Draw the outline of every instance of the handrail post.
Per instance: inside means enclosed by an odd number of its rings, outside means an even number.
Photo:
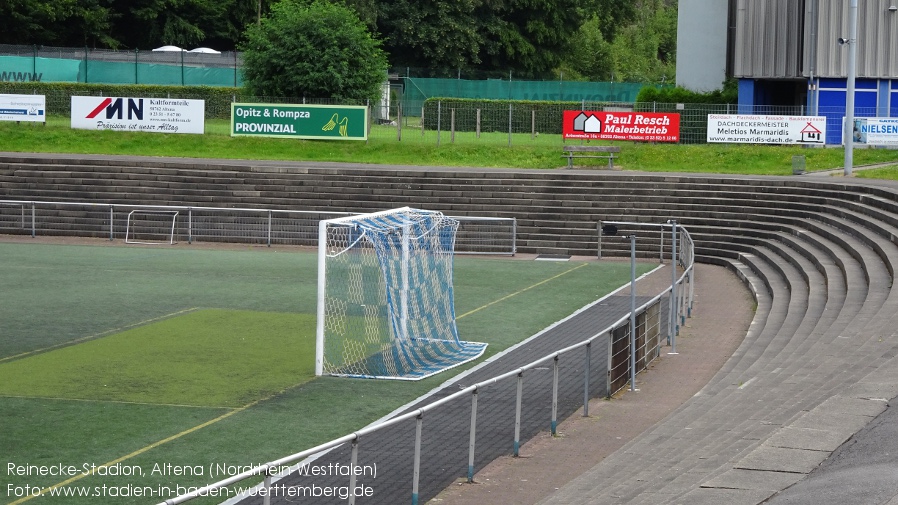
[[[472,393],[471,414],[471,421],[469,437],[469,451],[468,464],[467,483],[474,483],[474,459],[475,451],[476,429],[477,408],[478,396],[478,389],[475,388]]]
[[[263,505],[270,505],[271,501],[271,496],[272,477],[269,469],[265,472],[264,483],[265,493],[263,499]]]
[[[272,212],[270,209],[268,212],[268,224],[267,245],[269,247],[271,247],[272,224]]]
[[[423,414],[419,414],[416,419],[416,432],[414,452],[412,501],[412,505],[418,505],[419,499],[419,485],[420,471],[421,449],[422,434]]]
[[[31,205],[31,229],[32,233],[31,234],[32,238],[36,238],[36,217],[35,204],[32,200]]]
[[[695,269],[694,262],[689,274],[689,294],[688,313],[688,317],[692,318],[691,317],[694,301],[694,273]]]
[[[597,224],[597,259],[600,260],[602,259],[602,220],[599,220]]]
[[[523,372],[522,369],[517,376],[516,412],[515,415],[515,429],[513,451],[513,457],[519,457],[520,441],[521,414],[522,398]]]
[[[192,207],[188,207],[188,244],[192,244],[193,239],[192,230]]]
[[[584,399],[583,416],[588,418],[589,414],[590,386],[591,351],[591,341],[586,343],[585,350],[584,385]]]
[[[552,402],[551,425],[551,434],[553,437],[557,435],[557,418],[558,396],[559,368],[559,358],[557,354],[553,361],[553,379]]]
[[[109,209],[109,240],[112,241],[114,240],[114,205],[110,204]]]
[[[355,492],[357,476],[356,475],[356,470],[358,459],[358,437],[356,437],[351,444],[350,474],[348,505],[355,505]]]

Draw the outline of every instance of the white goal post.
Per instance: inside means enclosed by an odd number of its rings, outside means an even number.
[[[125,235],[125,242],[131,244],[175,244],[174,237],[177,219],[179,212],[175,210],[145,210],[139,209],[130,211],[127,217]]]
[[[400,209],[320,221],[319,226],[317,334],[316,349],[316,375],[328,374],[342,376],[418,380],[477,358],[484,352],[487,344],[461,341],[456,328],[453,286],[453,252],[458,221],[437,212],[404,207]]]

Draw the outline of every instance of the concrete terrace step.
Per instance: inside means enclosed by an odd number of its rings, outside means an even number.
[[[676,410],[664,421],[545,502],[549,503],[580,503],[586,495],[593,503],[655,503],[683,501],[715,477],[729,472],[779,430],[896,355],[898,344],[891,336],[898,321],[898,292],[891,284],[898,258],[898,199],[893,189],[848,182],[801,179],[518,171],[294,166],[272,162],[214,162],[217,168],[204,167],[198,162],[161,160],[54,160],[49,165],[23,155],[0,155],[0,199],[12,194],[66,198],[86,196],[98,201],[133,199],[142,202],[208,201],[213,206],[274,206],[362,211],[409,203],[428,204],[453,214],[516,216],[521,252],[595,254],[598,221],[617,220],[657,223],[673,218],[687,226],[696,242],[698,260],[726,265],[752,287],[758,306],[751,329],[733,356],[699,394]],[[641,257],[657,257],[660,231],[639,230]],[[603,255],[627,255],[627,245],[611,240],[603,242]],[[62,216],[64,229],[98,218],[71,214]]]

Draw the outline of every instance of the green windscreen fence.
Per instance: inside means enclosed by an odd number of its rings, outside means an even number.
[[[243,83],[242,73],[235,63],[222,60],[219,66],[209,66],[197,61],[198,57],[192,54],[183,58],[176,53],[168,58],[175,60],[169,63],[152,63],[143,61],[137,52],[120,59],[130,58],[130,61],[105,61],[87,58],[58,58],[26,56],[0,56],[0,81],[17,82],[70,82],[116,84],[185,85],[195,85],[229,87],[240,87]]]
[[[494,79],[478,80],[429,78],[405,78],[403,102],[406,115],[418,115],[425,100],[434,97],[541,101],[592,102],[635,102],[638,93],[644,85],[640,83],[591,82],[573,81],[546,81],[504,80]]]

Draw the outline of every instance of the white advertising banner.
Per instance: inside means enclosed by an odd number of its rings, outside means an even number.
[[[151,98],[99,97],[71,96],[71,128],[78,129],[132,131],[139,131],[165,133],[181,133],[204,134],[204,100]]]
[[[15,121],[46,122],[46,103],[44,95],[32,95],[0,94],[0,121]]]
[[[825,144],[826,118],[822,116],[787,116],[708,114],[707,143],[747,143],[770,144]]]
[[[855,142],[873,145],[898,145],[898,118],[855,118],[854,123],[853,134]]]

